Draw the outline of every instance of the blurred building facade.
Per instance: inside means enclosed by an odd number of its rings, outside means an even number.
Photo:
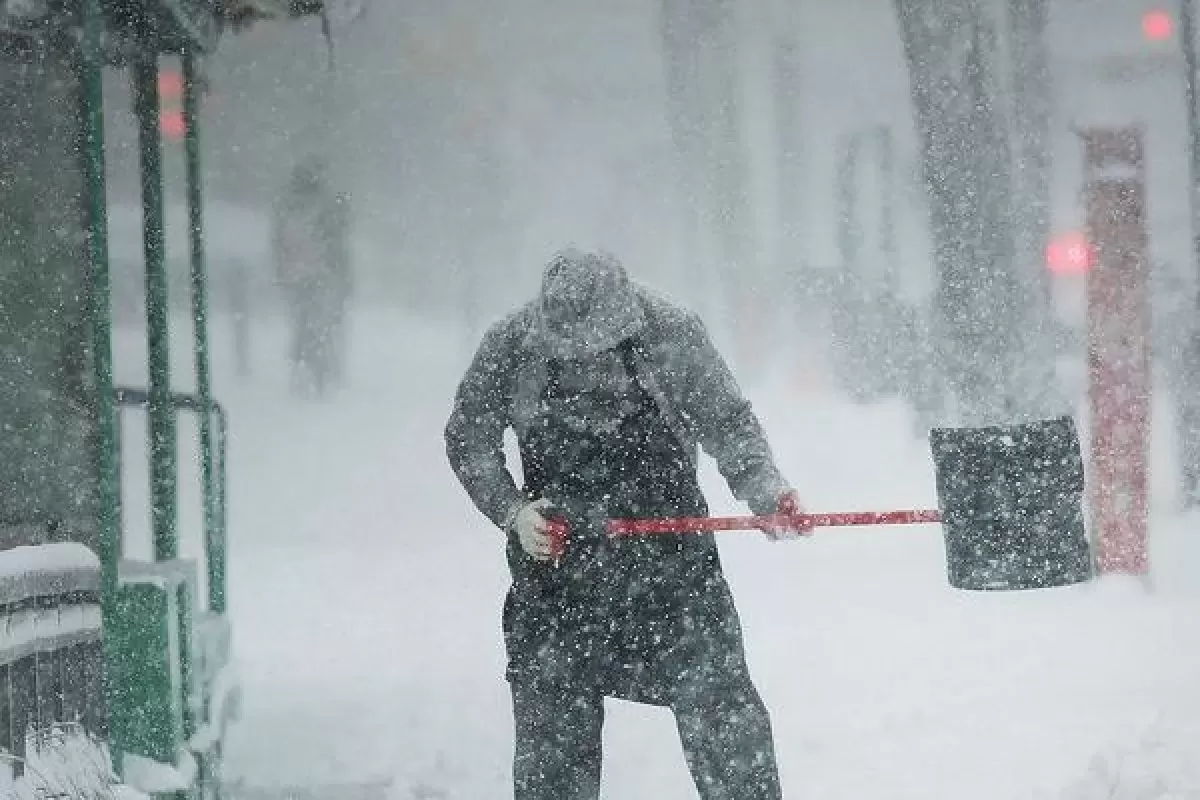
[[[895,144],[894,228],[901,292],[918,299],[931,291],[930,244],[907,70],[892,0],[797,4],[776,0],[708,0],[732,9],[737,123],[731,152],[744,164],[745,243],[737,273],[723,283],[710,278],[723,265],[698,263],[694,245],[717,261],[728,260],[715,243],[685,224],[690,205],[700,201],[686,192],[669,118],[663,0],[561,1],[550,7],[527,0],[495,5],[478,0],[372,1],[363,19],[334,31],[334,70],[318,23],[263,25],[225,41],[207,66],[205,153],[210,202],[246,209],[264,208],[295,159],[317,150],[332,153],[338,182],[353,197],[362,265],[371,296],[485,320],[533,290],[541,261],[554,246],[568,240],[606,246],[628,261],[635,274],[703,305],[702,293],[723,293],[745,273],[766,284],[765,299],[774,301],[797,273],[839,267],[836,151],[847,135],[875,126],[887,127]],[[1133,114],[1148,124],[1153,256],[1192,280],[1186,228],[1182,92],[1177,40],[1149,41],[1141,25],[1154,0],[1048,0],[1052,93],[1052,229],[1069,229],[1081,224],[1079,147],[1071,126]],[[109,85],[113,194],[136,201],[136,150],[132,125],[120,107],[129,90],[114,76]],[[869,173],[861,176],[865,217],[876,220],[882,205]],[[181,147],[167,147],[167,168],[181,174]],[[883,259],[882,243],[868,235],[866,261]]]

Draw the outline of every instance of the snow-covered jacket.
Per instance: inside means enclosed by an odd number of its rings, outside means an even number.
[[[788,487],[775,464],[764,430],[726,363],[713,344],[700,317],[638,286],[634,292],[645,316],[634,361],[637,381],[654,399],[668,424],[689,452],[697,456],[700,449],[712,456],[736,498],[748,505],[754,513],[773,513],[779,494]],[[531,302],[489,328],[456,392],[453,409],[444,432],[449,462],[478,510],[503,529],[513,510],[526,500],[507,467],[503,450],[505,430],[512,428],[520,441],[540,414],[540,400],[548,378],[546,346],[538,331],[536,302]]]

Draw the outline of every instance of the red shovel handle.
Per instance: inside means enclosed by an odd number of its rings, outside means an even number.
[[[546,530],[550,538],[550,545],[551,549],[550,558],[557,564],[564,554],[566,543],[569,533],[569,525],[566,520],[557,516],[547,518]]]
[[[885,512],[850,512],[789,515],[785,514],[737,517],[705,517],[650,519],[615,519],[607,522],[607,531],[610,536],[624,536],[658,534],[675,534],[775,528],[786,530],[804,530],[813,527],[832,527],[937,523],[942,519],[938,510],[900,510]]]

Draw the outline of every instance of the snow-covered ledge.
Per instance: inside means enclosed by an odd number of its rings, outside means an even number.
[[[207,711],[207,721],[199,727],[188,743],[191,752],[199,756],[208,756],[215,746],[223,740],[228,726],[239,718],[242,698],[241,687],[235,663],[231,662],[223,666],[213,678],[210,688],[209,707]]]
[[[0,628],[0,664],[10,664],[33,654],[61,650],[75,645],[99,641],[102,635],[102,621],[98,595],[100,588],[100,562],[93,552],[83,545],[74,543],[50,544],[18,547],[0,552],[0,607],[5,611],[3,624]],[[97,596],[84,602],[64,604],[49,608],[32,605],[31,600],[81,594]]]
[[[179,753],[175,764],[165,764],[138,755],[124,754],[122,758],[123,781],[129,787],[150,795],[156,795],[187,791],[194,787],[198,771],[196,762],[189,752],[184,751]]]
[[[0,605],[10,605],[32,598],[80,592],[99,592],[101,584],[101,567],[99,559],[88,547],[78,543],[64,542],[40,545],[22,546],[0,551]]]

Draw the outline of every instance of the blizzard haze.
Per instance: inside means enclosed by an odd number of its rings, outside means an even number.
[[[1050,412],[1075,414],[1089,446],[1083,278],[1046,272],[1043,244],[1084,224],[1078,125],[1134,120],[1146,130],[1150,276],[1155,285],[1149,461],[1151,570],[1147,580],[1113,576],[1070,588],[973,594],[949,588],[940,525],[822,531],[807,541],[771,543],[756,534],[721,534],[719,549],[742,618],[751,670],[772,716],[786,796],[855,800],[1177,800],[1200,797],[1200,519],[1181,487],[1183,346],[1194,323],[1195,263],[1189,249],[1186,130],[1176,39],[1147,76],[1097,77],[1114,52],[1142,56],[1141,1],[1047,0],[1045,119],[1036,142],[978,156],[1014,167],[1000,221],[1018,231],[1000,256],[947,266],[930,195],[978,166],[928,170],[896,6],[887,0],[728,3],[730,24],[683,53],[707,52],[704,87],[671,84],[662,8],[655,0],[369,1],[365,17],[334,27],[334,69],[316,21],[267,22],[226,38],[207,64],[204,146],[214,306],[212,322],[215,393],[230,411],[230,601],[245,708],[226,751],[229,778],[267,787],[386,780],[395,799],[468,800],[511,796],[511,716],[499,619],[508,577],[501,534],[473,508],[448,466],[442,434],[454,391],[486,326],[532,295],[549,254],[567,242],[614,252],[634,277],[701,312],[765,425],[780,466],[811,511],[936,507],[928,427]],[[294,164],[313,153],[328,156],[333,184],[350,198],[354,279],[344,383],[322,399],[297,397],[289,383],[287,305],[271,285],[269,214]],[[608,706],[604,797],[696,798],[669,711],[615,701]],[[114,280],[138,291],[136,150],[124,83],[111,77],[111,205],[134,217],[113,225]],[[989,113],[1015,127],[1019,69],[1001,3],[937,0],[986,13],[1000,32],[989,58]],[[144,335],[134,299],[117,330],[118,382],[144,383]],[[977,352],[943,327],[948,284],[990,315]],[[190,429],[182,426],[181,528],[195,553],[201,524]],[[891,139],[890,181],[869,146],[849,174],[838,172],[848,135],[884,127]],[[970,394],[946,402],[953,358],[1002,385],[1007,405]],[[181,151],[168,147],[168,242],[183,242]],[[237,370],[234,274],[250,270],[247,369]],[[708,460],[702,478],[714,513],[744,513]],[[191,387],[190,327],[180,322],[172,342],[176,386]],[[126,458],[126,508],[146,508],[144,464]],[[847,250],[839,179],[855,186],[856,243]],[[846,285],[912,313],[907,328],[872,300],[846,300]],[[171,248],[179,321],[185,318],[183,258]],[[987,177],[975,193],[984,217],[998,192]],[[1027,165],[1047,154],[1041,190]],[[127,453],[140,453],[145,437],[126,431]],[[131,510],[131,543],[147,534]]]

